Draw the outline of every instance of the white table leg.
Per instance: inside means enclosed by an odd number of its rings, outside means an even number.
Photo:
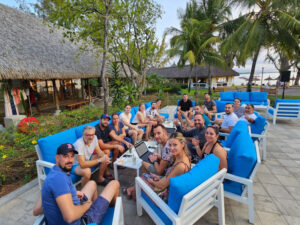
[[[115,180],[118,180],[118,171],[117,166],[114,162],[114,174]]]

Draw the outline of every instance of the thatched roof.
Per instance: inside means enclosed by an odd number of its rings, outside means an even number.
[[[80,54],[79,46],[71,42],[66,38],[63,37],[63,28],[59,29],[55,28],[53,32],[49,32],[54,28],[50,24],[32,15],[26,14],[20,11],[1,4],[0,5],[0,80],[7,79],[58,79],[87,78],[98,77],[100,73],[100,65],[101,59],[97,58],[92,52],[85,52]]]
[[[195,66],[191,71],[191,67],[188,65],[182,68],[178,68],[175,64],[170,67],[160,68],[152,68],[147,71],[148,75],[152,74],[156,74],[162,76],[166,78],[171,78],[175,79],[182,78],[189,78],[191,74],[191,78],[195,78],[195,73],[197,73],[198,80],[199,79],[208,77],[208,66],[204,65],[205,66]],[[239,76],[239,73],[231,69],[225,70],[219,67],[213,66],[211,66],[211,73],[212,77],[231,76]]]

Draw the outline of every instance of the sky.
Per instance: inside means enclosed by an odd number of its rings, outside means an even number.
[[[162,18],[157,21],[156,29],[157,33],[156,34],[158,39],[161,40],[164,32],[166,28],[173,27],[180,28],[180,22],[178,18],[178,10],[180,9],[185,10],[186,4],[189,0],[156,0],[162,7],[163,13]],[[269,63],[264,60],[265,59],[266,51],[260,53],[256,66],[256,70],[255,73],[260,75],[262,71],[262,67],[264,67],[264,72],[277,72],[273,64]],[[252,61],[248,60],[245,66],[240,68],[234,67],[235,70],[240,73],[250,73]],[[13,7],[17,7],[18,5],[16,0],[0,0],[0,3]],[[242,12],[238,9],[234,9],[232,15],[233,13],[233,18],[238,16]],[[36,3],[36,0],[19,0],[19,2],[25,1],[27,3]],[[176,63],[176,58],[170,61],[169,65]]]

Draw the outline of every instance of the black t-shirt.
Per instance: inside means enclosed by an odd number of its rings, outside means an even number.
[[[96,130],[95,133],[98,139],[102,139],[104,143],[110,142],[111,140],[110,136],[109,135],[109,128],[107,127],[103,130],[101,130],[100,126],[98,123],[95,127]]]
[[[184,99],[180,100],[180,101],[178,105],[179,106],[180,106],[182,111],[189,111],[192,106],[192,102],[189,98],[185,103],[183,100]]]

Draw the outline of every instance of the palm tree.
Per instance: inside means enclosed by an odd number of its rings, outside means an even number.
[[[245,65],[247,59],[252,58],[252,64],[251,71],[247,87],[247,91],[251,92],[251,85],[253,80],[256,64],[260,51],[264,48],[271,48],[275,44],[281,48],[286,50],[295,49],[299,53],[299,40],[296,39],[295,33],[299,34],[300,24],[298,20],[285,11],[285,6],[299,3],[299,0],[235,0],[236,3],[242,6],[246,6],[252,10],[239,18],[241,22],[238,27],[233,28],[233,33],[223,42],[222,47],[223,52],[235,51],[238,65]]]
[[[226,16],[230,14],[230,10],[227,0],[204,0],[198,4],[196,0],[193,0],[187,4],[185,14],[181,16],[181,30],[174,28],[170,28],[167,32],[174,35],[171,39],[170,42],[171,47],[168,52],[171,57],[175,56],[179,56],[178,66],[181,67],[185,65],[188,60],[192,70],[195,65],[207,64],[208,68],[208,79],[209,93],[211,93],[211,65],[227,67],[224,59],[216,50],[218,44],[221,40],[219,36],[219,26],[226,18]]]

